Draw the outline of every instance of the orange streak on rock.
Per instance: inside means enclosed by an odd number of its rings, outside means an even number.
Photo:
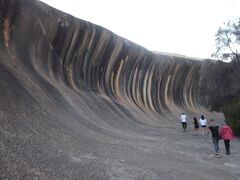
[[[7,49],[9,48],[10,33],[9,22],[8,18],[5,18],[4,21],[3,25],[4,24],[3,30],[4,40],[4,44]]]

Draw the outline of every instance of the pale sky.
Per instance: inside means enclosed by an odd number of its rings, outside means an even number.
[[[209,58],[214,51],[215,40],[215,34],[220,26],[229,19],[240,16],[240,0],[40,0],[58,9],[68,13],[80,19],[85,20],[104,27],[110,30],[118,35],[130,40],[152,51],[175,53],[185,55],[192,57],[205,58]]]

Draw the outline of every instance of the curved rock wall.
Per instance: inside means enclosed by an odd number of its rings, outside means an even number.
[[[143,111],[153,111],[162,115],[166,111],[172,112],[178,107],[192,111],[205,103],[199,92],[199,85],[201,62],[187,59],[154,54],[142,47],[118,36],[108,30],[88,22],[77,19],[53,9],[39,2],[18,0],[1,1],[1,45],[2,49],[17,58],[12,57],[12,65],[23,68],[29,76],[34,76],[50,83],[59,84],[74,91],[90,91],[110,97],[113,101],[122,102],[133,103]]]
[[[208,90],[202,81],[206,81],[207,77],[204,72],[211,64],[189,59],[155,54],[140,46],[120,37],[102,27],[75,18],[52,8],[38,1],[30,0],[0,0],[0,179],[120,179],[172,179],[176,179],[181,174],[187,174],[186,179],[196,176],[202,179],[202,175],[209,170],[209,161],[204,164],[207,152],[202,145],[203,159],[195,159],[197,146],[195,141],[191,144],[191,136],[185,136],[179,133],[179,116],[183,111],[187,112],[190,121],[193,115],[217,115],[213,113],[207,114]],[[183,165],[184,161],[188,166],[190,159],[195,170],[187,172]],[[226,179],[232,176],[231,172],[225,173],[220,169],[219,177]],[[184,138],[184,145],[180,142]],[[188,152],[187,156],[181,152]],[[196,148],[190,147],[193,143]]]

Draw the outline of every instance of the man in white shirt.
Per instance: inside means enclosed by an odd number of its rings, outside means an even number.
[[[187,125],[187,117],[185,113],[182,113],[182,115],[180,117],[183,128],[184,132],[186,131]]]

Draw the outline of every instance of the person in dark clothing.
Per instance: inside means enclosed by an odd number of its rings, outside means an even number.
[[[199,125],[197,118],[198,117],[195,117],[193,118],[194,122],[194,131],[193,135],[197,135],[196,136],[198,135]]]
[[[219,126],[217,126],[214,119],[211,119],[210,122],[210,126],[208,128],[210,131],[212,135],[212,139],[215,151],[216,157],[219,157],[219,146],[218,144],[220,139],[219,130]],[[209,130],[208,133],[209,135]]]

